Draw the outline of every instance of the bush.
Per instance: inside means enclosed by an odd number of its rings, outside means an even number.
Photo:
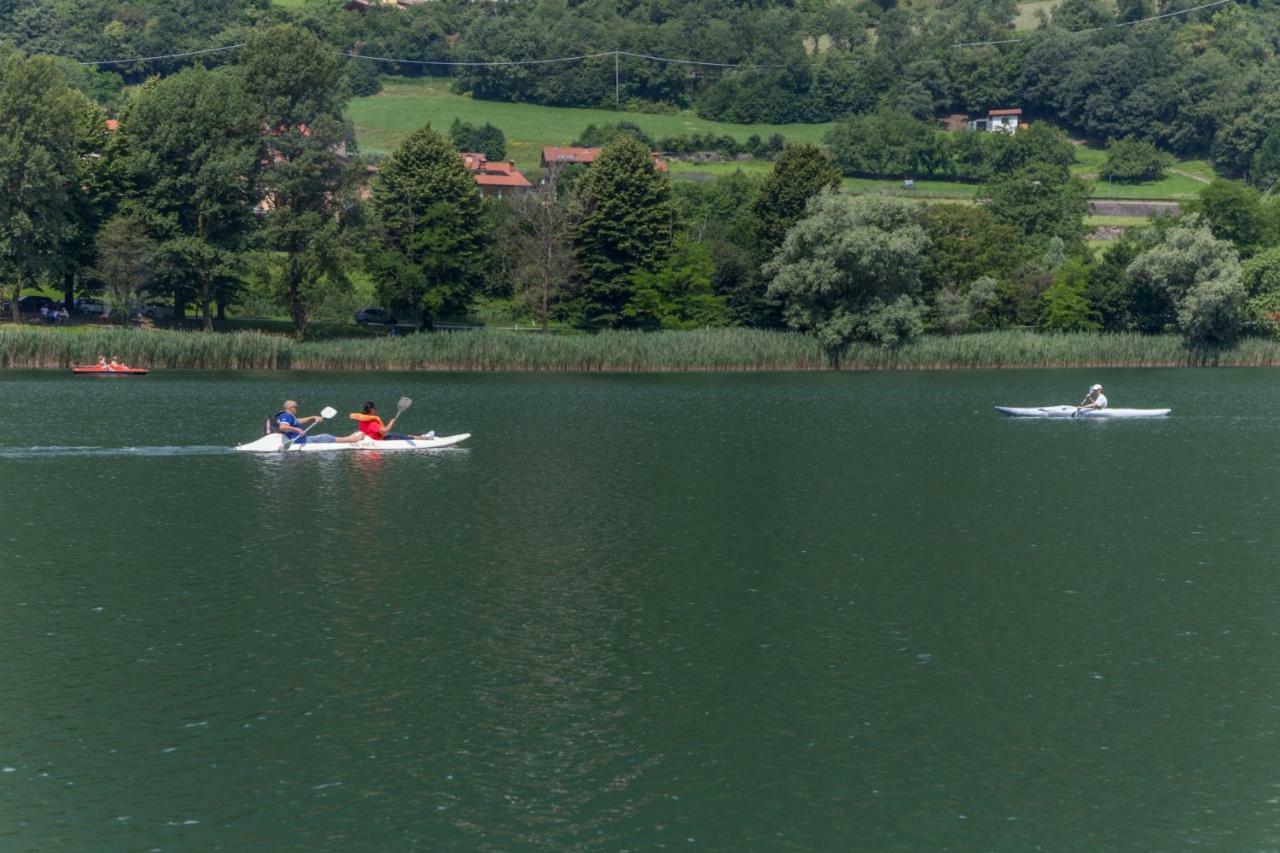
[[[1172,157],[1158,150],[1152,143],[1137,140],[1130,138],[1110,142],[1107,148],[1107,155],[1100,172],[1101,177],[1121,182],[1140,182],[1158,180],[1164,177],[1165,170],[1172,163]]]

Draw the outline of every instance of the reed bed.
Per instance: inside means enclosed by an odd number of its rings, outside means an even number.
[[[21,326],[0,326],[0,368],[62,368],[94,362],[100,353],[139,367],[164,369],[546,371],[658,372],[669,371],[807,371],[832,369],[831,361],[812,336],[734,328],[682,332],[606,332],[578,335],[541,335],[515,332],[475,331],[305,342],[255,331],[222,334],[117,328],[81,327],[61,329]],[[856,344],[841,355],[840,369],[865,370],[1087,367],[1280,366],[1280,341],[1252,338],[1230,348],[1189,348],[1180,337],[1127,334],[1046,334],[1014,330],[948,337],[927,336],[895,350]]]

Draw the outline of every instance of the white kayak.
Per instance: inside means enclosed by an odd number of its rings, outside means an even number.
[[[1126,418],[1148,418],[1163,417],[1169,414],[1172,409],[1137,409],[1123,408],[1083,409],[1067,405],[1024,408],[995,406],[995,410],[1004,415],[1014,417],[1041,418],[1109,419]]]
[[[437,449],[455,445],[469,438],[471,434],[464,433],[448,436],[439,436],[431,439],[413,440],[376,440],[366,437],[357,442],[349,443],[307,441],[301,444],[295,442],[284,452],[320,452],[350,450],[365,450],[392,451]],[[234,450],[253,452],[281,452],[284,437],[279,434],[268,434],[250,443],[239,445]]]

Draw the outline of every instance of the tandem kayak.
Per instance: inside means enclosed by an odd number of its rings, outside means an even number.
[[[92,366],[77,366],[72,368],[73,374],[80,375],[105,376],[119,376],[144,375],[148,373],[148,370],[140,368],[124,367],[111,368],[94,365]]]
[[[320,442],[308,441],[300,444],[296,442],[290,445],[286,452],[321,452],[351,450],[367,450],[390,451],[438,449],[455,445],[469,438],[472,434],[465,433],[422,440],[376,440],[366,437],[355,443]],[[268,434],[250,443],[239,445],[234,449],[238,451],[259,452],[281,452],[284,437],[279,434]]]
[[[1024,408],[995,406],[995,410],[1009,417],[1040,418],[1112,419],[1165,417],[1172,409],[1129,409],[1125,408],[1083,409],[1067,405]]]

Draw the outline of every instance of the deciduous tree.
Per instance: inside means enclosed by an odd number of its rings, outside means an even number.
[[[783,300],[786,322],[794,329],[814,332],[834,361],[851,341],[866,340],[890,347],[923,331],[923,305],[916,300],[920,292],[922,259],[930,243],[919,222],[916,206],[904,200],[875,196],[851,197],[829,192],[816,197],[808,209],[807,215],[788,232],[781,248],[764,269],[771,297]]]

